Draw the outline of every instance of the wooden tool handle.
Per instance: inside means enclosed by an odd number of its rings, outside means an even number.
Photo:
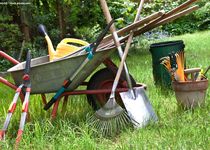
[[[166,18],[174,14],[176,14],[176,13],[185,9],[195,2],[199,0],[189,0],[187,1],[175,8],[170,11],[164,15],[164,18]]]
[[[141,19],[143,20],[136,21],[136,22],[129,25],[117,31],[117,34],[120,36],[124,35],[132,30],[137,29],[140,27],[142,27],[144,25],[149,23],[149,22],[162,16],[165,12],[162,10],[163,11],[156,12],[149,16],[146,16],[148,17]],[[101,44],[102,42],[103,44],[101,45],[105,45],[111,43],[113,38],[111,34],[107,36],[102,40]]]
[[[101,6],[106,19],[106,21],[107,23],[111,21],[112,19],[111,15],[109,11],[108,6],[105,0],[100,0]],[[119,43],[118,37],[116,33],[116,30],[114,24],[110,27],[110,30],[114,37],[114,41],[116,46],[119,47],[120,45],[120,41]]]
[[[133,31],[135,30],[131,30],[130,33],[128,40],[126,44],[126,46],[124,52],[125,57],[126,57],[128,52],[133,38],[134,32]],[[134,22],[138,21],[140,18],[140,14],[143,6],[144,0],[141,0],[140,3],[139,7],[138,8],[138,9]]]
[[[110,97],[114,97],[115,93],[119,80],[120,77],[122,72],[123,67],[124,67],[126,75],[127,81],[128,81],[128,85],[131,86],[131,82],[127,66],[125,62],[125,58],[122,58],[123,57],[123,53],[119,40],[118,36],[115,30],[114,24],[113,24],[110,29],[111,32],[113,36],[114,42],[118,50],[119,56],[121,57],[121,60],[120,67],[119,67],[115,78],[114,81],[112,88],[112,91]],[[105,17],[107,22],[111,22],[109,21],[112,20],[111,14],[110,14],[107,3],[106,4],[106,0],[100,0],[101,6]]]
[[[164,19],[159,21],[159,18],[158,20],[157,18],[158,22],[155,21],[150,23],[134,32],[134,36],[137,36],[150,30],[153,29],[158,26],[165,24],[174,20],[180,17],[190,13],[198,9],[199,8],[198,5],[194,5],[196,6],[193,6],[189,8],[178,13]],[[126,36],[121,39],[121,42],[123,42],[127,40],[129,36],[129,35]]]

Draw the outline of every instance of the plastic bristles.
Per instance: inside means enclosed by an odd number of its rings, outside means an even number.
[[[102,136],[111,137],[119,133],[124,129],[128,128],[132,124],[130,118],[125,110],[124,112],[115,117],[108,119],[104,119],[100,118],[96,115],[94,115],[88,118],[88,124],[93,128],[99,133],[101,133]]]

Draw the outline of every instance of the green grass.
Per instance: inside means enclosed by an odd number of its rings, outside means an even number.
[[[148,87],[147,94],[159,118],[159,123],[147,126],[146,128],[133,130],[134,129],[129,129],[112,139],[107,139],[100,136],[97,137],[93,136],[93,131],[86,123],[86,114],[92,111],[86,100],[85,95],[79,96],[71,96],[68,103],[67,110],[63,115],[59,110],[56,120],[50,121],[50,111],[46,112],[44,111],[40,96],[33,95],[30,100],[30,121],[26,124],[23,138],[19,149],[42,149],[47,150],[80,149],[82,150],[87,149],[123,149],[127,150],[134,149],[203,149],[209,149],[210,145],[209,138],[210,132],[209,121],[209,110],[210,94],[208,89],[207,93],[206,102],[204,107],[191,110],[183,111],[178,108],[174,93],[172,90],[162,89],[155,86],[153,82],[151,56],[148,51],[141,52],[137,51],[134,53],[132,51],[127,60],[128,67],[131,73],[137,81],[147,84]],[[184,40],[187,62],[187,67],[200,67],[204,68],[208,66],[210,61],[210,43],[209,39],[210,35],[210,31],[195,33],[163,40],[173,40],[180,39]],[[6,137],[6,141],[0,142],[0,149],[13,149],[13,146],[19,124],[20,112],[20,104],[13,117]],[[1,84],[0,87],[0,125],[3,126],[8,107],[14,95],[14,91]],[[49,94],[48,99],[51,98]]]

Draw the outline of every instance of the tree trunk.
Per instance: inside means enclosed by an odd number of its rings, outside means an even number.
[[[26,42],[30,41],[30,30],[28,21],[26,13],[28,13],[24,10],[26,9],[20,9],[21,13],[19,14],[21,14],[20,19],[21,17],[20,21],[21,19],[21,28],[24,35],[24,38]]]
[[[56,0],[57,12],[58,17],[59,21],[58,19],[59,23],[59,27],[61,32],[60,37],[63,39],[65,36],[66,32],[66,28],[64,16],[63,6],[60,1],[61,0]]]

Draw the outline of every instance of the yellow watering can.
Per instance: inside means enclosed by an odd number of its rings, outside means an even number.
[[[46,30],[44,25],[39,25],[39,31],[44,35],[47,42],[48,47],[49,59],[51,61],[55,60],[59,58],[61,58],[70,54],[80,49],[85,46],[89,45],[89,43],[85,41],[79,39],[71,38],[66,38],[61,41],[57,46],[56,51],[54,50],[52,42],[47,34]]]

